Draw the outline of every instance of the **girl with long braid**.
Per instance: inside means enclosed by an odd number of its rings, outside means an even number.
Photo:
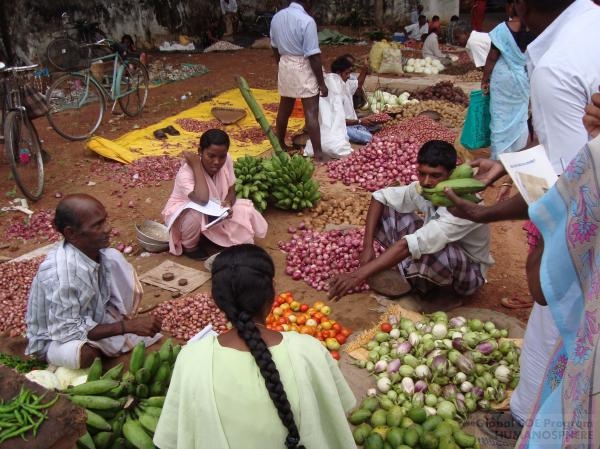
[[[275,297],[273,261],[263,249],[251,244],[244,244],[225,249],[216,258],[212,267],[212,295],[216,303],[232,323],[234,329],[217,337],[209,336],[185,346],[177,359],[168,393],[153,442],[161,449],[336,449],[356,447],[344,414],[355,405],[355,398],[334,360],[320,342],[312,337],[292,332],[281,333],[267,329],[264,324]]]

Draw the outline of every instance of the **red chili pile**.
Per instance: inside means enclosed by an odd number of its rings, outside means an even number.
[[[54,215],[54,211],[48,209],[35,212],[29,217],[21,215],[11,217],[5,236],[6,242],[18,238],[25,240],[34,240],[48,242],[53,242],[60,239],[60,234],[54,230],[53,225]]]
[[[204,132],[210,129],[216,128],[221,129],[223,124],[218,120],[214,119],[207,121],[203,121],[195,119],[187,118],[181,118],[176,120],[175,119],[175,123],[182,127],[186,132],[194,132],[199,134]]]
[[[208,294],[202,293],[193,293],[180,298],[161,303],[151,314],[162,317],[162,330],[177,338],[188,340],[209,324],[212,324],[213,328],[216,332],[221,333],[228,329],[227,324],[228,321],[222,312],[218,309],[213,300]]]
[[[45,255],[25,261],[19,262],[9,262],[0,264],[0,284],[2,287],[0,290],[0,335],[5,334],[11,337],[16,337],[23,334],[26,328],[25,323],[25,315],[28,297],[32,281]]]
[[[364,229],[336,230],[322,232],[310,230],[306,230],[295,233],[289,242],[279,242],[280,249],[287,253],[285,273],[295,280],[303,280],[312,287],[320,291],[328,290],[329,280],[337,274],[352,271],[359,266],[359,258],[363,243]],[[363,283],[351,292],[357,292],[369,289],[368,285]]]
[[[160,156],[149,156],[138,159],[131,163],[126,165],[114,162],[106,162],[94,161],[90,168],[90,172],[102,176],[107,180],[114,181],[127,188],[142,187],[160,185],[160,182],[174,179],[177,172],[181,166],[181,159],[179,158],[166,155]]]

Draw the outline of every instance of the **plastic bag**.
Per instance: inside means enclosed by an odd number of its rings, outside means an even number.
[[[372,47],[369,54],[369,60],[372,72],[378,72],[383,56],[383,50],[387,48],[391,45],[387,41],[383,40],[375,43]]]
[[[403,74],[402,63],[402,54],[399,48],[388,47],[384,49],[381,62],[379,68],[378,73],[399,74]]]
[[[321,145],[323,153],[333,158],[341,158],[347,156],[353,151],[349,141],[346,126],[346,118],[344,113],[343,100],[344,102],[343,81],[339,76],[334,74],[326,74],[325,81],[329,92],[327,97],[320,97],[319,102],[319,120],[321,139]],[[312,142],[308,139],[304,151],[304,156],[313,156],[313,152]]]
[[[465,122],[461,136],[460,143],[467,149],[473,150],[489,146],[491,142],[490,139],[490,118],[491,120],[489,105],[490,100],[489,95],[484,95],[482,90],[473,90],[470,95],[470,99]]]

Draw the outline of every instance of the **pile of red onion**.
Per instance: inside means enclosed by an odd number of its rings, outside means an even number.
[[[216,128],[221,129],[223,126],[219,120],[215,119],[207,121],[203,121],[195,119],[189,118],[182,118],[175,120],[175,123],[181,127],[184,131],[188,132],[192,132],[200,134],[210,129]]]
[[[326,291],[331,278],[337,274],[354,271],[359,265],[359,259],[363,244],[364,228],[324,231],[304,230],[294,234],[289,242],[279,242],[280,249],[287,253],[285,273],[295,280],[303,280],[312,287],[320,291]],[[356,292],[368,290],[368,285],[363,283],[351,292]]]
[[[0,290],[0,335],[5,334],[11,337],[16,337],[23,334],[26,328],[25,321],[25,314],[27,305],[27,301],[32,281],[38,270],[40,264],[45,259],[45,255],[20,262],[9,262],[0,264],[0,284],[2,287]]]
[[[163,302],[151,313],[162,318],[162,330],[176,338],[188,340],[209,324],[212,324],[213,328],[216,332],[221,333],[228,329],[227,325],[228,321],[222,312],[218,309],[213,300],[208,294],[202,293],[193,293],[180,298]]]
[[[279,103],[263,103],[262,106],[263,110],[275,113],[278,113]]]
[[[91,173],[99,175],[110,181],[114,181],[127,188],[142,187],[160,185],[160,181],[166,181],[174,179],[182,163],[180,158],[164,155],[161,156],[149,156],[138,159],[131,163],[126,165],[114,162],[105,162],[95,161],[90,168]]]
[[[396,183],[407,184],[417,180],[416,167],[416,159],[418,151],[425,142],[432,140],[442,140],[452,143],[456,137],[456,133],[439,123],[426,116],[418,116],[401,123],[385,128],[374,136],[373,140],[365,146],[355,151],[347,158],[327,163],[328,176],[333,180],[341,180],[345,185],[356,184],[369,191],[374,191]]]
[[[262,143],[267,138],[263,130],[259,127],[253,127],[249,128],[246,128],[230,133],[230,137],[237,140],[245,142],[250,142],[255,144]]]
[[[53,242],[60,239],[60,234],[54,230],[53,225],[54,215],[54,211],[48,209],[35,212],[30,216],[26,217],[21,214],[11,217],[8,228],[5,233],[5,241],[9,241],[13,239],[19,238],[23,240],[34,240],[42,242]]]

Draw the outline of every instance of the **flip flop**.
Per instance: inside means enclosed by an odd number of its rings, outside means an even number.
[[[535,302],[529,299],[522,299],[516,296],[512,297],[507,297],[501,298],[500,303],[505,307],[510,309],[514,309],[531,308]]]
[[[174,126],[170,125],[167,127],[162,129],[164,132],[170,135],[175,136],[180,135],[180,133]]]
[[[153,134],[156,139],[163,140],[167,139],[168,137],[165,133],[163,129],[158,129],[153,132]]]

